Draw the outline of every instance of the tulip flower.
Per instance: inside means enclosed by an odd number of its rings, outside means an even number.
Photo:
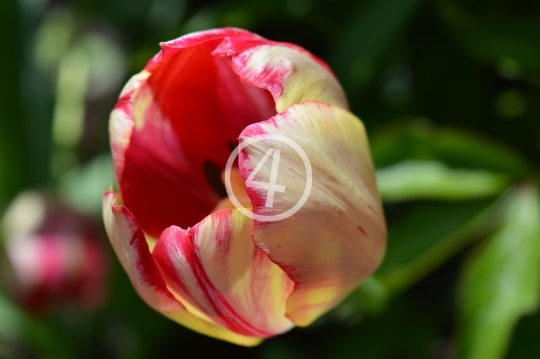
[[[384,254],[386,238],[385,223],[366,134],[361,121],[349,112],[345,96],[333,73],[324,62],[296,45],[270,41],[245,30],[226,28],[193,33],[161,44],[162,49],[124,88],[110,119],[110,138],[120,195],[108,191],[104,196],[104,222],[114,250],[140,296],[155,310],[189,328],[213,337],[248,346],[297,326],[307,326],[338,303],[368,277],[379,265]],[[238,144],[240,149],[236,160],[228,160]],[[280,143],[276,139],[285,138],[296,146]],[[275,219],[293,208],[293,214]],[[227,163],[234,165],[227,172]],[[303,198],[302,206],[294,207]]]
[[[17,197],[9,207],[2,220],[1,233],[4,237],[6,253],[11,269],[10,285],[13,289],[15,298],[22,307],[33,313],[39,314],[51,309],[56,309],[68,306],[89,309],[103,305],[106,293],[106,280],[108,273],[108,258],[106,250],[100,240],[100,236],[94,221],[62,204],[35,192],[24,192]]]

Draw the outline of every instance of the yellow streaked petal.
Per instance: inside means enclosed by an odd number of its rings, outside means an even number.
[[[116,196],[112,191],[104,194],[103,209],[103,214],[106,230],[114,250],[137,292],[148,305],[165,316],[194,331],[219,339],[246,346],[251,346],[259,344],[261,339],[256,337],[240,335],[218,325],[201,319],[189,313],[181,303],[174,298],[167,288],[153,260],[143,233],[132,214],[124,207],[114,205]]]
[[[367,138],[362,123],[351,113],[335,106],[316,102],[306,102],[292,107],[267,121],[249,126],[241,135],[241,142],[263,135],[277,135],[284,136],[297,143],[307,155],[312,169],[312,187],[305,203],[296,213],[285,219],[271,222],[260,220],[255,221],[253,236],[257,245],[268,254],[272,261],[279,264],[296,284],[295,289],[287,303],[287,314],[297,325],[305,326],[336,304],[371,274],[381,262],[385,249],[386,232],[382,207],[375,180],[375,176]],[[302,196],[306,187],[308,173],[301,157],[291,146],[272,140],[259,140],[250,144],[240,154],[238,162],[245,182],[268,151],[277,148],[281,149],[277,178],[277,185],[285,186],[285,193],[275,192],[273,206],[267,208],[268,191],[247,186],[254,213],[265,216],[281,214],[294,207]],[[254,177],[255,181],[268,182],[271,177],[272,161],[268,161]]]
[[[231,331],[223,327],[204,321],[185,310],[175,312],[163,313],[166,317],[188,328],[197,332],[211,337],[247,347],[255,346],[261,343],[263,339],[258,337],[244,336]]]
[[[191,313],[242,335],[264,337],[269,337],[289,330],[292,326],[291,321],[285,317],[286,301],[293,288],[293,283],[279,267],[270,261],[266,255],[255,246],[251,237],[252,221],[237,210],[225,209],[212,214],[188,231],[174,226],[167,229],[160,238],[153,255],[169,288]]]
[[[246,82],[255,86],[268,89],[272,94],[276,103],[276,109],[278,113],[285,111],[289,106],[311,100],[329,103],[347,109],[348,105],[345,95],[339,83],[333,74],[306,51],[297,47],[273,42],[271,45],[263,45],[252,47],[233,56],[232,63],[233,70]],[[222,48],[220,52],[227,52],[227,48]]]

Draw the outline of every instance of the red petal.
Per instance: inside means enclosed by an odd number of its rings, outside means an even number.
[[[248,125],[271,117],[275,112],[272,98],[267,91],[244,84],[230,68],[229,58],[214,58],[204,46],[197,45],[182,50],[164,58],[154,67],[148,80],[136,91],[131,100],[133,104],[133,119],[136,125],[132,132],[129,145],[125,151],[124,167],[119,182],[125,204],[139,220],[143,229],[156,238],[163,230],[172,224],[184,227],[192,226],[211,212],[225,192],[219,193],[216,184],[221,185],[220,175],[241,131]]]
[[[193,164],[186,156],[170,123],[161,117],[160,111],[152,100],[151,89],[145,84],[139,90],[133,100],[135,123],[142,117],[143,127],[135,127],[125,154],[124,169],[119,181],[122,197],[125,204],[136,217],[144,230],[152,236],[157,238],[165,228],[173,224],[188,226],[198,222],[202,218],[214,207],[219,200],[219,196],[213,191],[205,176],[202,168],[198,172]],[[143,109],[137,109],[138,103],[144,104],[149,103],[148,107]]]
[[[263,39],[263,38],[246,30],[235,28],[219,28],[217,29],[207,30],[188,34],[173,40],[161,43],[162,51],[152,58],[147,65],[146,69],[151,69],[162,60],[182,49],[200,44],[204,44],[208,49],[212,50],[226,37],[231,36],[236,38],[251,39]]]

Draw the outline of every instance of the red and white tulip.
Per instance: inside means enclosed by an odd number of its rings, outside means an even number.
[[[295,325],[305,326],[333,307],[372,273],[380,263],[384,253],[386,240],[385,223],[366,134],[361,121],[349,112],[345,96],[336,78],[324,62],[296,45],[270,41],[244,30],[227,28],[195,33],[161,44],[162,50],[125,87],[110,119],[111,144],[121,198],[111,191],[104,194],[104,222],[115,252],[141,297],[155,310],[195,331],[243,345],[255,345],[262,339],[287,331]],[[297,143],[306,153],[312,168],[312,189],[304,205],[294,215],[279,221],[254,220],[241,213],[226,196],[221,177],[233,148],[240,143],[267,134],[284,136]],[[306,179],[299,174],[304,165],[297,153],[285,146],[280,153],[279,181],[287,190],[274,196],[273,206],[266,206],[266,191],[244,185],[247,179],[275,142],[260,140],[242,149],[231,175],[232,188],[241,204],[259,215],[270,216],[279,214],[293,207],[304,191]],[[269,169],[259,168],[256,179],[268,181]]]

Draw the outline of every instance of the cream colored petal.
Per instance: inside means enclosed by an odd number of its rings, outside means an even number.
[[[278,221],[268,221],[260,218],[255,221],[253,236],[256,243],[269,257],[283,269],[296,284],[295,289],[287,303],[287,315],[299,326],[307,325],[336,304],[370,275],[381,262],[385,250],[386,234],[385,223],[380,198],[376,187],[375,176],[368,143],[363,124],[353,115],[347,111],[332,105],[315,102],[306,102],[292,107],[267,121],[251,125],[241,133],[241,142],[250,141],[265,135],[275,135],[284,136],[293,141],[305,152],[312,168],[312,186],[306,201],[296,213],[289,217]],[[239,157],[239,164],[255,214],[262,216],[275,216],[290,210],[300,201],[308,183],[308,167],[294,148],[283,142],[265,139],[253,142],[242,150]],[[251,187],[247,181],[267,152],[273,149],[281,150],[275,185],[284,186],[284,192],[275,191],[272,206],[268,206],[269,191]],[[272,162],[267,160],[252,179],[259,182],[271,182]]]
[[[305,50],[293,45],[278,42],[256,46],[248,46],[240,41],[232,41],[232,39],[225,39],[219,47],[213,52],[214,56],[232,56],[232,68],[241,78],[246,83],[269,90],[272,94],[276,103],[276,109],[278,113],[285,111],[289,106],[311,100],[329,103],[347,109],[348,105],[345,95],[338,81],[326,65]]]
[[[133,76],[125,85],[120,95],[119,100],[115,107],[111,113],[109,121],[109,133],[113,159],[116,171],[117,179],[120,179],[123,171],[125,159],[125,152],[129,144],[134,125],[133,118],[132,95],[149,76],[149,72],[144,70]]]

